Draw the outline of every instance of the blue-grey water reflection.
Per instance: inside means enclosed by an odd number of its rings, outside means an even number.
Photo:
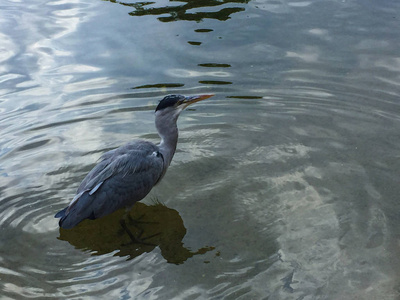
[[[4,0],[0,5],[0,251],[0,295],[5,298],[108,299],[392,299],[399,297],[399,231],[400,69],[399,42],[400,4],[396,1],[277,1],[263,0],[241,1],[188,1],[128,2],[75,0],[71,1],[46,0],[18,1]],[[98,223],[86,223],[72,232],[59,231],[54,214],[69,202],[80,182],[102,153],[137,137],[156,142],[153,109],[162,96],[171,93],[193,94],[201,92],[217,94],[214,98],[198,104],[182,114],[179,121],[180,138],[175,158],[164,180],[133,214],[145,209],[145,217],[154,214],[158,228],[146,229],[148,236],[157,236],[149,247],[127,245],[118,228],[118,214]],[[168,217],[151,209],[155,198],[165,205],[160,208]]]

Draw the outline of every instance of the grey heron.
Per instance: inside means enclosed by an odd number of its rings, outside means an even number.
[[[98,164],[89,172],[80,185],[75,196],[67,207],[57,213],[55,217],[60,218],[59,226],[65,229],[71,229],[85,219],[96,219],[107,215],[121,208],[130,208],[138,201],[142,200],[150,191],[164,176],[176,150],[178,135],[177,120],[182,110],[193,103],[209,98],[212,94],[191,96],[169,95],[163,98],[159,103],[155,111],[155,123],[161,142],[157,145],[145,140],[136,140],[103,154]]]

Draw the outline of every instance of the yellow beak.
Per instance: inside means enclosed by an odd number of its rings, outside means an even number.
[[[209,98],[215,95],[213,94],[202,94],[204,95],[199,95],[189,96],[185,97],[184,104],[186,104],[185,107],[196,102],[198,102]]]

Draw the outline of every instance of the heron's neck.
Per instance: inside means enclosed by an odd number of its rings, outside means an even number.
[[[171,162],[175,152],[177,144],[178,138],[178,130],[176,122],[178,118],[164,118],[160,117],[156,119],[156,127],[159,135],[161,139],[159,146],[159,150],[163,156],[166,168]]]

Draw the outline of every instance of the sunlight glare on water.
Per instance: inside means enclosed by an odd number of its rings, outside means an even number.
[[[0,4],[0,170],[0,298],[90,299],[395,299],[399,297],[399,201],[400,105],[399,4],[393,0],[377,4],[372,1],[188,1],[173,2],[63,1],[35,0],[28,3],[6,0]],[[147,244],[132,244],[120,226],[123,210],[96,221],[86,220],[72,230],[59,229],[54,214],[68,204],[82,180],[103,153],[137,137],[159,143],[154,124],[154,108],[165,94],[215,93],[214,97],[190,107],[179,119],[180,136],[176,155],[164,179],[129,215],[139,223],[130,223],[131,229],[146,238]]]

